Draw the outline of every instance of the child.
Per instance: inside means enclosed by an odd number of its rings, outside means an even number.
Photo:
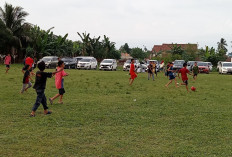
[[[153,68],[153,75],[155,72],[156,76],[157,78],[157,75],[156,64],[153,60],[152,64]]]
[[[192,70],[194,81],[196,81],[197,76],[199,72],[199,69],[197,65],[197,63],[196,61],[192,69]]]
[[[60,96],[60,99],[58,103],[61,104],[63,104],[62,97],[63,99],[63,95],[65,92],[63,84],[64,80],[63,78],[64,76],[68,76],[67,72],[66,74],[64,70],[63,70],[58,73],[56,73],[55,79],[55,83],[56,87],[59,91],[59,94],[56,94],[54,97],[50,98],[49,99],[50,103],[53,104],[53,100],[54,100],[58,97]],[[61,70],[59,69],[64,69],[64,65],[65,66],[63,61],[61,59],[58,63],[57,71]]]
[[[166,67],[166,71],[165,74],[167,77],[168,79],[169,75],[169,71],[168,70],[170,66],[170,62],[168,62]]]
[[[148,71],[147,69],[148,75],[148,81],[152,75],[152,77],[154,82],[154,78],[153,67],[152,63],[150,62],[148,66]]]
[[[178,75],[178,76],[180,79],[179,74],[180,72],[181,74],[181,75],[183,83],[181,83],[181,85],[185,85],[187,90],[187,92],[189,92],[188,87],[188,81],[187,72],[190,76],[191,75],[189,71],[186,67],[187,67],[187,63],[184,63],[183,66],[183,68],[179,70]]]
[[[137,76],[135,72],[134,59],[131,59],[130,71],[130,75],[131,77],[129,79],[129,83],[131,86],[134,80]]]
[[[29,72],[30,66],[28,65],[26,65],[23,70],[26,71],[24,73],[23,82],[23,86],[21,90],[21,94],[25,91],[32,86],[32,84],[29,80],[29,79],[32,80],[30,76],[30,70]]]
[[[47,78],[50,78],[55,74],[61,71],[63,69],[60,69],[60,71],[52,72],[54,73],[48,72],[44,72],[45,68],[45,63],[46,62],[42,61],[38,64],[38,67],[40,71],[36,72],[36,78],[35,83],[33,87],[36,91],[37,95],[37,98],[35,103],[32,109],[32,111],[30,115],[31,117],[35,117],[35,113],[38,108],[40,105],[41,102],[42,104],[44,109],[44,113],[45,115],[53,113],[50,111],[48,111],[47,102],[46,97],[44,91],[45,91]]]
[[[171,61],[169,64],[169,67],[167,71],[168,71],[169,80],[171,80],[165,85],[168,89],[168,85],[172,83],[173,80],[175,80],[175,86],[178,87],[177,84],[177,82],[173,73],[176,71],[174,70],[173,69],[173,64]]]
[[[10,68],[11,61],[11,57],[9,53],[5,58],[4,61],[5,66],[6,64],[6,72],[5,73],[7,74]]]

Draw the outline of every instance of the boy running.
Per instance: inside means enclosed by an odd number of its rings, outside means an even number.
[[[175,85],[178,89],[179,85],[178,87],[177,82],[173,73],[177,70],[174,70],[173,68],[173,64],[171,61],[169,64],[169,67],[167,71],[168,71],[169,80],[171,80],[165,85],[168,89],[169,84],[171,84],[174,79],[175,81]]]
[[[23,80],[23,86],[21,90],[22,95],[24,91],[28,91],[26,90],[32,86],[32,84],[29,80],[29,79],[32,80],[30,76],[30,70],[29,72],[30,66],[28,65],[26,65],[23,70],[25,70]]]
[[[5,66],[6,64],[6,72],[5,73],[7,74],[10,68],[11,61],[11,57],[9,53],[5,58],[4,61]]]
[[[63,70],[60,69],[64,69],[64,65],[65,66],[63,61],[61,59],[58,63],[57,71],[61,71],[57,73],[56,74],[55,79],[55,83],[56,87],[59,91],[59,93],[54,96],[55,97],[49,98],[50,103],[53,104],[53,100],[54,100],[59,97],[60,97],[60,99],[58,103],[61,104],[63,104],[62,97],[63,99],[63,95],[65,92],[63,84],[64,80],[63,78],[64,76],[68,76],[68,74]]]
[[[45,115],[53,113],[50,111],[48,111],[47,102],[46,97],[44,92],[45,92],[47,78],[50,78],[55,74],[61,71],[63,69],[60,69],[60,71],[52,72],[54,73],[48,72],[44,72],[45,68],[45,62],[43,61],[41,61],[38,65],[39,70],[41,70],[36,73],[36,78],[35,83],[33,87],[36,91],[37,95],[37,98],[35,103],[32,109],[32,111],[30,115],[31,117],[35,117],[35,113],[38,108],[40,105],[41,102],[42,104],[44,109],[44,113]]]
[[[137,76],[135,72],[134,59],[131,59],[130,71],[130,75],[131,77],[129,79],[129,83],[131,86],[134,80]]]
[[[197,76],[199,72],[199,69],[197,65],[197,63],[196,61],[192,69],[193,77],[194,81],[196,81]]]
[[[188,87],[188,79],[187,74],[191,75],[188,69],[187,68],[187,63],[184,63],[183,66],[183,68],[179,70],[178,75],[178,76],[180,79],[179,74],[180,72],[181,74],[181,75],[183,83],[181,83],[181,85],[185,85],[187,90],[187,92],[189,92]]]

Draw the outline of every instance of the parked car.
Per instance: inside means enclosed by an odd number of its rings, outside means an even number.
[[[99,70],[112,70],[110,71],[115,70],[116,72],[117,66],[117,61],[114,59],[105,59],[100,63]]]
[[[209,74],[210,69],[209,68],[208,63],[204,62],[199,62],[197,63],[199,70],[200,73],[205,73]]]
[[[220,62],[218,66],[219,70],[219,74],[225,74],[229,73],[232,74],[232,62]]]
[[[130,69],[131,59],[129,59],[124,63],[123,67],[123,71],[129,71]],[[134,59],[135,70],[136,68],[137,70],[140,66],[140,63],[138,59]]]
[[[76,59],[74,58],[66,57],[61,59],[63,62],[64,60],[65,68],[66,69],[76,69],[77,64],[76,63]]]
[[[79,57],[74,57],[76,63],[77,65],[79,61],[84,58],[89,57],[87,56],[77,56]]]
[[[210,71],[212,71],[213,67],[212,63],[210,62],[204,62],[208,64]]]
[[[183,60],[175,60],[173,66],[174,71],[175,70],[178,69],[178,70],[182,68],[183,68],[183,64],[186,62]]]
[[[77,65],[77,69],[95,69],[96,71],[97,67],[97,62],[96,58],[92,57],[85,57],[79,61]]]
[[[156,66],[156,71],[159,72],[160,70],[160,66],[158,61],[156,60],[148,60],[147,63],[148,66],[150,63],[151,62],[155,62]]]
[[[37,62],[39,62],[44,61],[45,63],[46,68],[56,68],[56,67],[58,63],[58,57],[56,56],[46,56],[44,57]]]
[[[145,72],[147,70],[148,66],[147,62],[145,61],[141,61],[140,64],[141,72]]]

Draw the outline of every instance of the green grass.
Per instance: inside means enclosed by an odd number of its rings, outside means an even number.
[[[147,73],[139,74],[132,87],[128,85],[128,72],[118,71],[114,72],[108,71],[65,70],[71,75],[65,78],[65,84],[66,93],[64,96],[64,104],[57,104],[57,99],[54,104],[48,107],[54,112],[48,116],[43,115],[42,104],[36,112],[36,117],[30,118],[29,114],[36,98],[36,92],[31,88],[24,95],[19,94],[22,84],[22,80],[21,65],[12,65],[8,75],[4,74],[4,65],[0,65],[0,156],[42,156],[46,157],[51,156],[134,156],[213,156],[232,156],[232,104],[231,87],[232,75],[220,75],[216,73],[206,74],[200,74],[195,84],[190,76],[189,79],[189,86],[195,86],[198,91],[187,93],[185,87],[175,88],[173,83],[168,90],[163,86],[169,81],[163,75],[163,73],[158,73],[158,78],[154,81],[147,81]],[[53,96],[58,92],[54,83],[54,78],[48,79],[46,93],[47,98]]]

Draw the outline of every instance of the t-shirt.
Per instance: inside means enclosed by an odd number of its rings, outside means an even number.
[[[61,71],[57,73],[56,72],[55,79],[55,84],[57,89],[59,89],[64,88],[62,86],[62,82],[63,76],[66,76],[68,74],[63,70]],[[62,68],[60,68],[58,66],[57,71],[58,71]]]
[[[29,78],[30,74],[29,70],[26,70],[25,74],[24,72],[23,83],[26,84],[29,82]]]
[[[35,83],[33,87],[33,88],[37,90],[40,89],[45,89],[46,85],[47,78],[51,78],[52,77],[52,73],[50,72],[46,72],[38,71],[37,73],[36,71],[36,76]]]
[[[5,63],[3,64],[8,65],[11,63],[11,56],[6,56],[5,59]]]
[[[188,80],[187,73],[189,73],[189,70],[188,69],[184,67],[185,68],[180,69],[179,72],[181,73],[182,79],[183,81]]]
[[[170,69],[172,71],[168,71],[168,75],[171,76],[173,76],[173,66],[171,66]]]
[[[153,69],[153,68],[152,64],[149,64],[148,67],[148,73],[152,73]]]
[[[34,60],[32,58],[28,57],[25,59],[25,64],[30,66],[31,68],[34,62]]]
[[[198,74],[199,70],[198,66],[194,66],[193,69],[192,69],[194,74]]]

